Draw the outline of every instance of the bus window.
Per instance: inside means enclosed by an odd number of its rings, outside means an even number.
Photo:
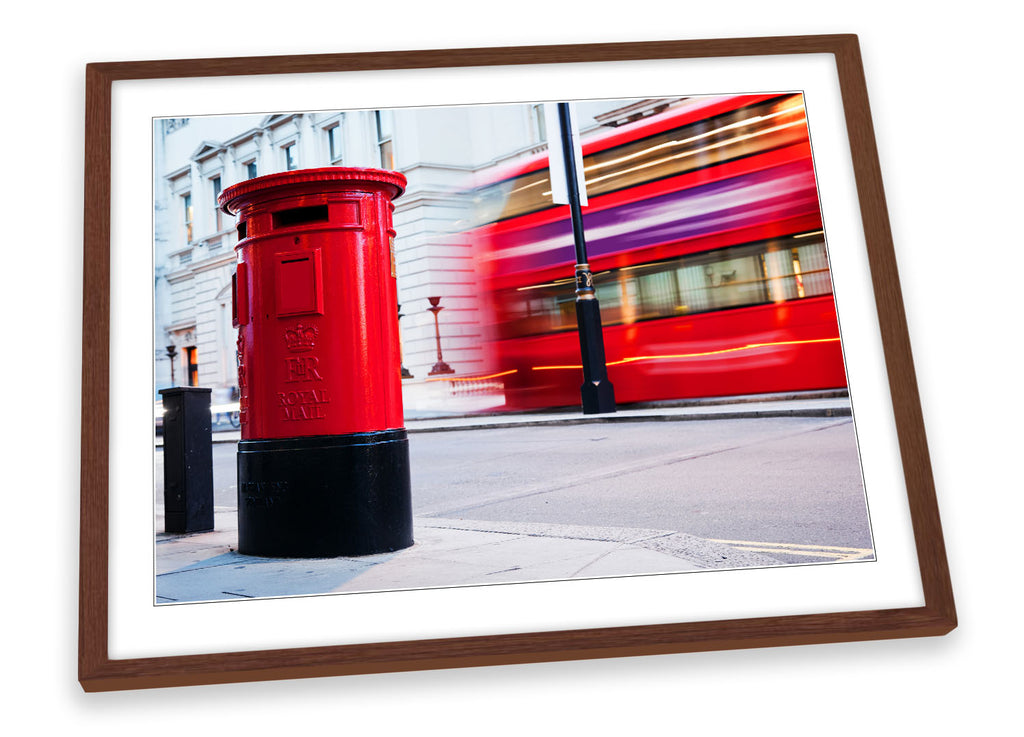
[[[602,323],[607,326],[741,307],[789,301],[832,293],[825,242],[819,238],[808,242],[796,237],[721,249],[670,260],[624,267],[594,274],[595,295],[600,303]],[[576,328],[575,295],[572,279],[505,291],[499,301],[499,322],[503,323],[506,337],[517,337],[569,330]]]

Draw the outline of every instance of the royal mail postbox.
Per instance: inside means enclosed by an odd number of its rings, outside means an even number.
[[[402,193],[407,180],[397,172],[339,167],[285,172],[251,179],[228,187],[218,199],[222,210],[237,217],[238,236],[233,321],[238,330],[237,349],[241,434],[237,457],[239,551],[244,554],[278,557],[327,557],[377,553],[405,548],[413,543],[408,448],[402,409],[392,201]]]

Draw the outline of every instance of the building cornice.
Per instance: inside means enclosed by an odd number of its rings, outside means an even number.
[[[164,174],[164,179],[168,181],[172,181],[190,173],[191,167],[191,162],[176,169]]]
[[[226,265],[234,264],[236,260],[236,255],[232,249],[226,249],[225,252],[192,264],[194,273],[199,273],[220,268]]]
[[[432,170],[453,171],[461,173],[470,174],[474,173],[477,169],[477,167],[421,161],[407,166],[403,166],[401,170],[404,175],[422,169]]]
[[[273,114],[268,116],[261,121],[260,127],[265,130],[279,126],[303,114],[301,113],[290,113],[286,114]]]
[[[428,206],[454,207],[464,209],[470,207],[466,202],[464,192],[452,192],[436,190],[420,190],[405,193],[395,201],[395,212],[404,212],[417,207]]]
[[[193,152],[189,158],[197,163],[205,161],[221,153],[225,153],[227,149],[225,145],[221,143],[207,140],[202,142],[198,148]]]
[[[193,317],[188,319],[167,325],[165,325],[163,329],[169,333],[173,333],[196,329],[196,321]]]
[[[265,134],[265,130],[259,126],[255,128],[252,128],[244,132],[224,141],[223,146],[226,148],[230,148],[249,141],[262,134]]]
[[[235,263],[236,257],[233,249],[226,249],[223,253],[219,253],[213,256],[197,261],[188,264],[166,274],[165,277],[169,284],[177,284],[192,278],[201,273],[218,269]]]

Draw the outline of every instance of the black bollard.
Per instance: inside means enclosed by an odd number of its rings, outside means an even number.
[[[177,387],[160,390],[165,411],[163,425],[165,533],[190,533],[214,529],[212,458],[211,389],[194,387]]]

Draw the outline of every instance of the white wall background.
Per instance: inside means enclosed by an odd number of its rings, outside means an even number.
[[[1018,460],[1022,443],[1022,242],[1019,223],[1022,197],[1021,100],[1015,89],[1021,62],[1001,3],[980,0],[966,13],[868,0],[849,5],[794,1],[637,5],[449,2],[338,3],[310,0],[292,8],[304,17],[284,23],[280,2],[140,4],[100,0],[54,9],[47,5],[20,2],[5,10],[3,156],[4,243],[1,298],[4,331],[2,444],[4,461],[2,554],[4,623],[0,628],[3,721],[21,735],[63,729],[80,736],[163,732],[266,734],[317,732],[361,734],[606,734],[660,730],[670,734],[991,734],[1008,718],[1015,723],[1022,653],[1017,590],[1022,491]],[[76,683],[78,475],[84,64],[95,61],[849,32],[859,34],[961,625],[946,638],[881,642],[85,695]]]

